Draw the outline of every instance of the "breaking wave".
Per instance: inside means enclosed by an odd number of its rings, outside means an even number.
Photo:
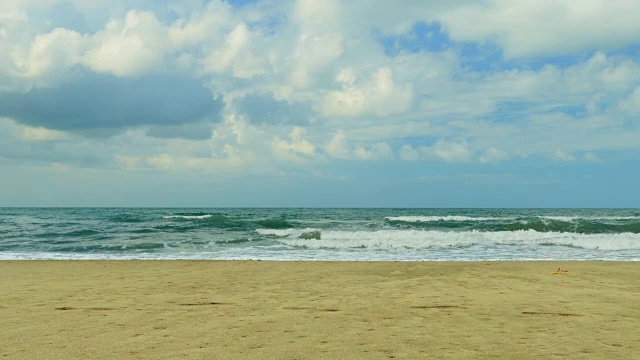
[[[640,233],[640,217],[634,216],[612,217],[551,216],[515,217],[479,217],[457,216],[399,216],[385,218],[386,222],[391,226],[399,228],[436,229],[445,229],[489,231],[507,231],[530,230],[541,232],[562,232],[588,234]]]
[[[640,234],[587,234],[548,232],[541,232],[530,230],[491,232],[476,231],[450,232],[415,230],[346,231],[321,231],[314,229],[287,229],[281,230],[259,229],[256,231],[262,235],[276,237],[279,242],[290,246],[317,249],[419,249],[442,248],[464,248],[479,245],[518,245],[541,246],[560,246],[596,250],[640,250]],[[311,237],[304,235],[317,232],[317,236]]]
[[[400,216],[386,217],[385,219],[389,221],[408,222],[425,222],[448,221],[453,221],[457,222],[464,221],[482,221],[505,220],[513,219],[515,218],[493,217],[478,217],[460,216],[453,215],[449,216]]]
[[[192,220],[198,220],[207,219],[212,217],[215,215],[209,214],[203,214],[201,215],[170,215],[162,216],[163,219],[173,219]]]

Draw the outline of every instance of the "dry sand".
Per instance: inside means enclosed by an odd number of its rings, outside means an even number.
[[[211,261],[0,261],[0,359],[179,358],[214,359],[237,358],[279,359],[496,358],[520,359],[559,358],[637,359],[640,353],[640,262],[560,262],[424,263]],[[568,275],[551,273],[559,267],[569,270]]]

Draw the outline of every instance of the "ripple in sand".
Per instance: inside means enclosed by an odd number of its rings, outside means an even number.
[[[581,314],[567,313],[547,312],[542,312],[524,311],[526,312],[522,312],[522,314],[529,315],[550,315],[566,317],[573,316],[582,316]]]
[[[177,305],[184,306],[197,306],[216,305],[233,305],[233,303],[223,302],[202,302],[198,303],[185,303],[179,304]]]
[[[324,308],[304,307],[285,307],[282,309],[293,310],[313,310],[318,311],[333,312],[337,312],[341,310],[334,308]]]
[[[68,307],[57,307],[59,308],[55,308],[55,310],[60,310],[64,311],[69,310],[76,310],[95,311],[103,311],[116,310],[116,308],[102,307],[88,307],[84,308]]]
[[[467,309],[467,307],[452,305],[433,305],[431,306],[412,306],[409,308],[420,309]]]

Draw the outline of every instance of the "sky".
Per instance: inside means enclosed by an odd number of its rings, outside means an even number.
[[[640,207],[640,1],[632,0],[394,0],[179,0],[0,0],[0,149],[0,206],[300,207]]]

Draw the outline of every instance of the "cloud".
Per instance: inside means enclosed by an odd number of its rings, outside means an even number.
[[[168,170],[166,169],[171,169],[174,165],[174,160],[172,156],[168,154],[160,154],[160,155],[148,157],[146,160],[149,165],[153,167]]]
[[[593,153],[589,152],[587,152],[583,154],[584,161],[585,160],[591,162],[595,162],[599,161],[598,157]]]
[[[633,115],[640,114],[640,87],[638,87],[626,98],[620,101],[619,106],[620,110]]]
[[[71,1],[66,1],[49,1],[31,2],[31,7],[27,9],[27,15],[29,18],[30,22],[39,22],[39,28],[41,25],[41,30],[48,29],[62,28],[83,33],[89,30],[89,28],[85,14]]]
[[[292,68],[290,75],[290,84],[295,88],[305,89],[314,84],[316,74],[339,59],[344,54],[343,36],[340,30],[342,21],[341,2],[337,0],[316,1],[312,0],[296,0],[292,14],[297,37],[293,51]]]
[[[145,132],[147,136],[163,139],[179,138],[193,140],[206,140],[212,137],[212,124],[208,122],[202,122],[200,123],[194,123],[175,125],[168,125],[150,126]]]
[[[171,34],[172,38],[181,44],[195,44],[200,43],[208,39],[212,35],[216,35],[220,29],[225,28],[234,20],[234,16],[229,5],[225,2],[217,1],[210,1],[206,3],[198,0],[191,3],[175,3],[170,6],[180,14],[178,19],[171,25]]]
[[[68,76],[70,68],[79,64],[82,62],[81,55],[87,45],[87,38],[76,32],[60,28],[56,28],[52,32],[41,35],[37,35],[30,45],[25,61],[20,66],[21,74],[28,78],[37,80],[39,83],[52,78],[59,78],[65,75]]]
[[[483,154],[478,159],[480,163],[490,163],[495,164],[502,161],[507,160],[509,157],[508,153],[502,150],[493,148],[488,148],[490,149],[485,150]]]
[[[556,150],[552,155],[554,160],[562,162],[571,162],[576,161],[576,158],[571,154],[565,151],[560,150]]]
[[[152,72],[162,66],[164,55],[171,43],[167,43],[167,29],[158,21],[153,13],[149,12],[130,11],[124,21],[113,20],[106,24],[105,29],[94,36],[95,46],[86,54],[85,61],[87,65],[96,71],[114,74],[120,76],[140,75]]]
[[[401,159],[405,161],[415,161],[420,159],[420,155],[418,151],[414,147],[409,144],[404,144],[401,148],[399,154]]]
[[[325,146],[325,151],[330,155],[337,158],[344,158],[348,156],[349,150],[347,144],[347,139],[346,135],[344,131],[340,129],[338,129],[331,138],[329,142]]]
[[[389,144],[385,141],[375,143],[368,147],[365,147],[361,145],[357,146],[354,152],[355,158],[363,160],[386,160],[394,158],[394,153],[392,149]]]
[[[83,141],[81,137],[69,133],[38,127],[31,127],[20,124],[10,119],[0,118],[0,159],[26,167],[37,165],[48,165],[54,163],[67,164],[74,168],[87,166],[96,167],[107,167],[109,154],[104,152],[104,144],[100,142]]]
[[[45,128],[39,127],[34,128],[32,127],[25,127],[22,132],[22,138],[26,140],[33,141],[53,141],[62,140],[66,139],[70,137],[67,133],[55,130],[50,130]]]
[[[371,80],[359,82],[357,76],[353,70],[347,69],[341,71],[337,76],[336,81],[342,84],[344,90],[330,92],[325,98],[323,104],[323,112],[325,116],[341,116],[352,117],[372,114],[380,117],[404,112],[409,108],[413,95],[412,87],[408,84],[398,85],[394,83],[392,71],[388,66],[376,70],[372,76],[366,78]]]
[[[14,119],[18,122],[31,126],[66,131],[78,131],[98,129],[115,129],[148,125],[177,125],[198,122],[206,118],[213,121],[218,120],[220,110],[222,106],[221,100],[214,99],[210,91],[202,86],[198,81],[182,77],[153,76],[138,78],[118,78],[111,76],[94,75],[83,78],[77,81],[50,88],[35,88],[23,93],[0,93],[0,115]]]
[[[238,98],[234,100],[234,105],[240,112],[245,114],[250,122],[254,124],[308,124],[314,116],[311,106],[308,102],[277,100],[272,93],[257,94],[251,93]]]
[[[276,138],[271,145],[271,149],[274,155],[279,158],[282,159],[294,161],[301,161],[316,156],[316,147],[304,138],[306,134],[306,130],[299,127],[294,127],[289,135],[290,141],[289,142]]]
[[[438,158],[448,162],[469,162],[472,158],[472,154],[465,142],[452,142],[443,140],[439,140],[428,150],[434,155]]]
[[[261,58],[256,56],[251,53],[252,43],[252,35],[245,23],[240,23],[227,35],[224,46],[220,48],[214,48],[208,56],[204,60],[204,68],[206,72],[220,73],[230,71],[235,77],[243,79],[249,79],[255,76],[262,74],[266,71],[266,67]]]
[[[552,0],[528,1],[495,0],[462,6],[443,13],[438,17],[453,40],[463,42],[482,42],[493,41],[499,45],[507,58],[530,56],[549,56],[560,55],[595,49],[615,49],[637,43],[637,35],[640,31],[640,26],[636,14],[640,13],[640,3],[633,0],[615,0],[611,1],[589,0],[572,0],[558,1]]]
[[[241,7],[222,1],[159,2],[148,0],[101,2],[91,0],[0,2],[0,49],[0,114],[20,124],[10,133],[11,144],[25,154],[28,147],[39,148],[32,153],[86,153],[89,146],[96,146],[94,164],[109,164],[125,168],[202,170],[231,169],[278,171],[324,167],[321,173],[334,173],[342,159],[376,161],[425,161],[498,167],[510,159],[589,159],[592,153],[605,162],[610,150],[638,150],[640,129],[635,119],[640,110],[640,69],[629,34],[638,28],[629,19],[638,5],[629,1],[568,1],[515,2],[503,0],[475,1],[323,1],[259,2]],[[434,32],[442,43],[434,50],[416,30],[424,26]],[[469,58],[486,47],[495,53],[481,64],[469,64]],[[404,38],[392,52],[381,39]],[[103,138],[83,143],[81,135]],[[416,162],[402,166],[422,166]]]

